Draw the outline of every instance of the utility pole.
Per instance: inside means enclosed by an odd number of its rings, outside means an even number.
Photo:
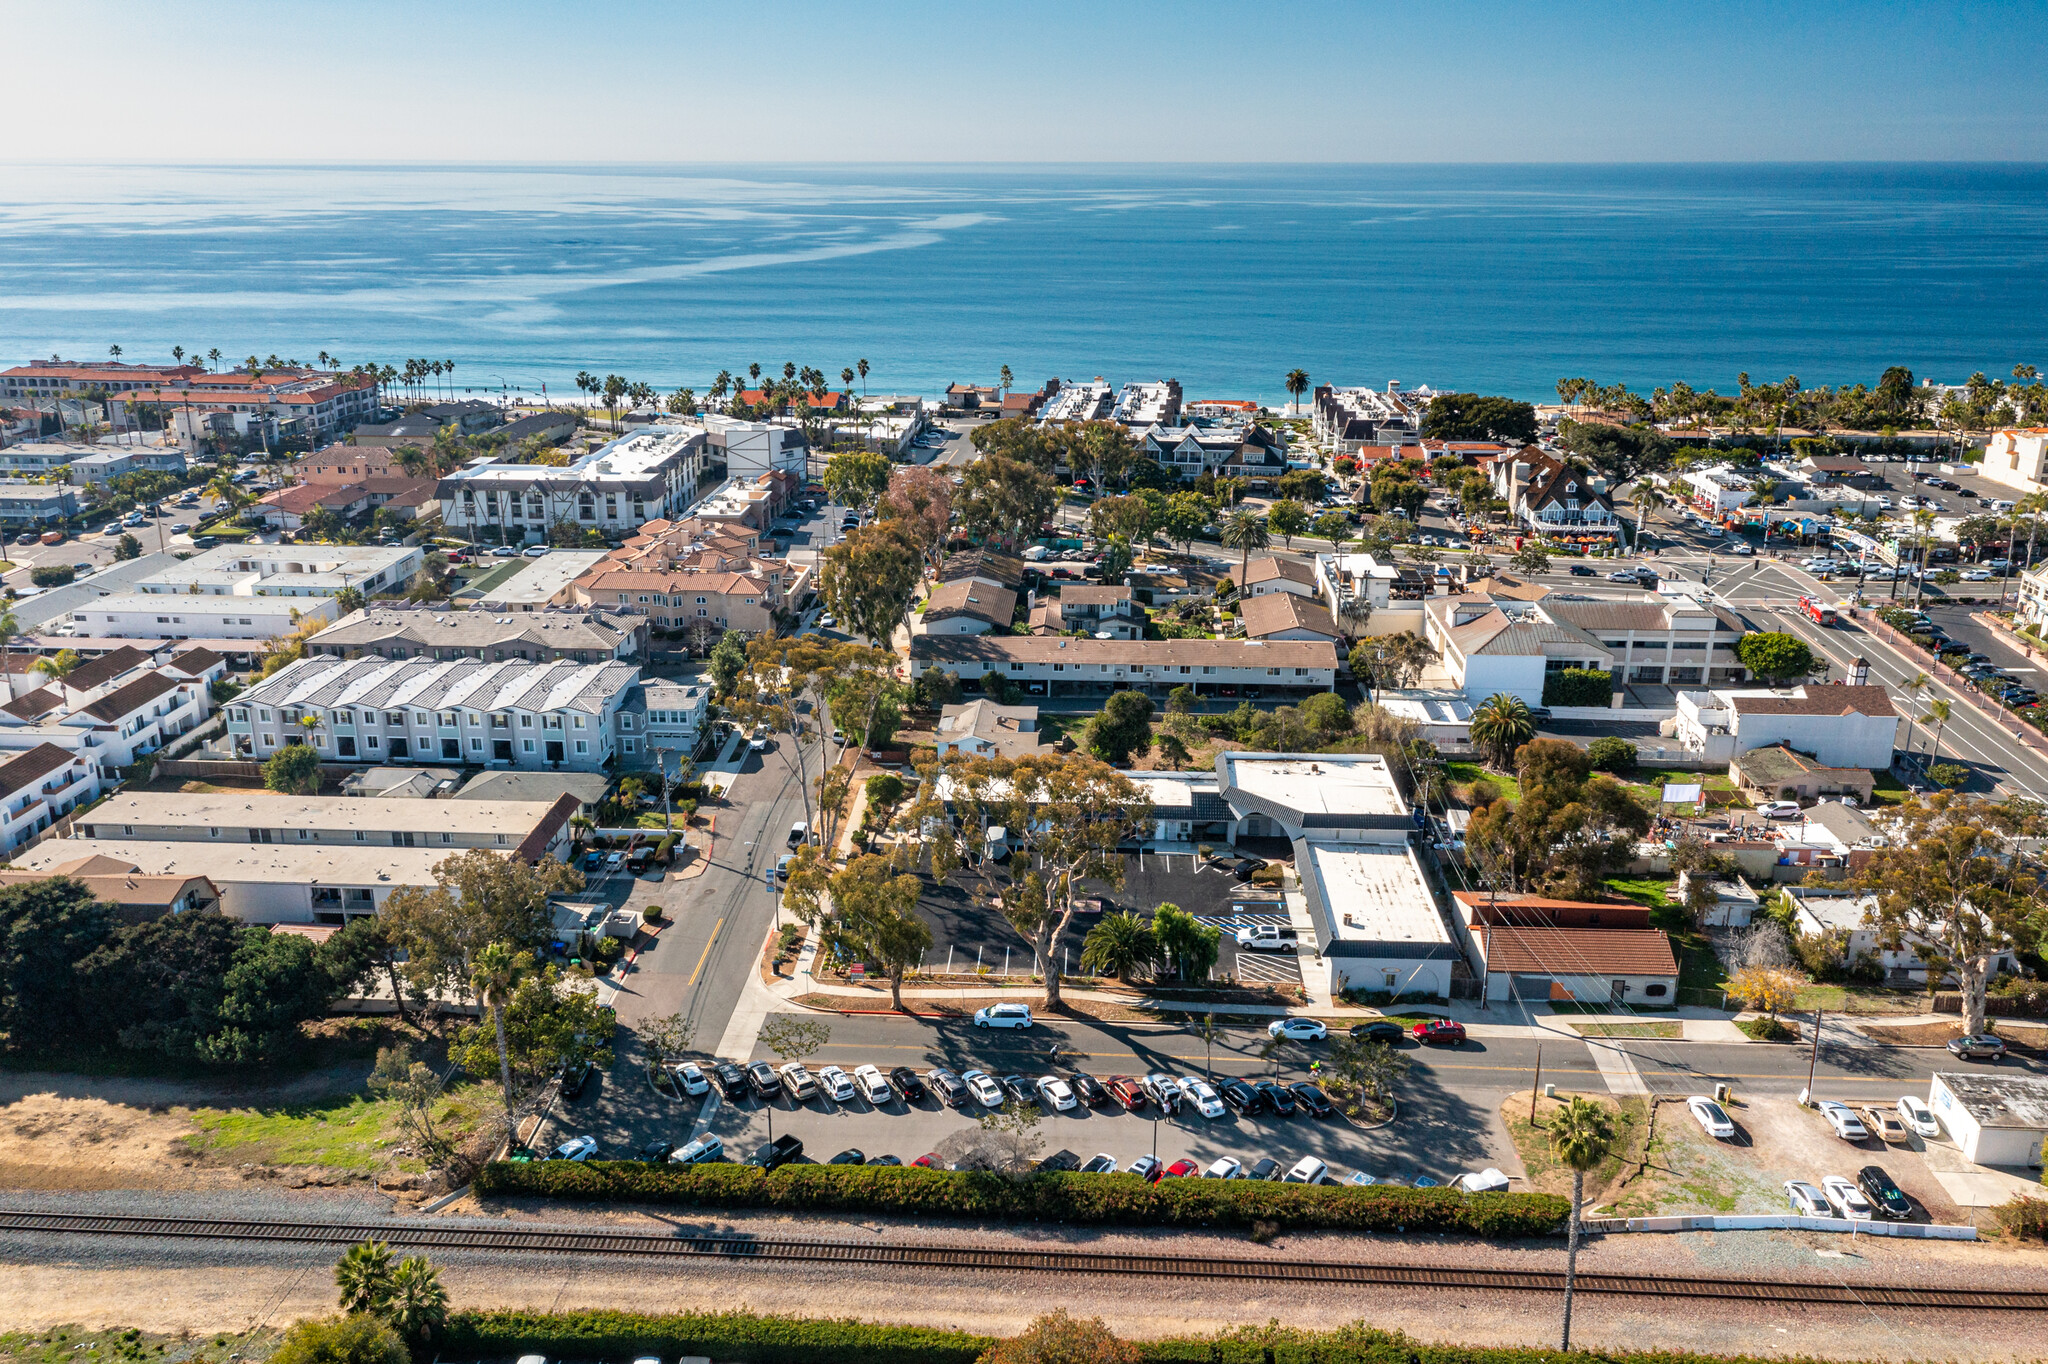
[[[1812,1091],[1816,1073],[1824,1010],[1818,1007],[1815,1012],[1814,1035],[1810,1056],[1809,1075],[1809,1082],[1805,1092],[1809,1105],[1813,1102]]]
[[[1530,1109],[1530,1122],[1534,1125],[1538,1094],[1540,1088],[1541,1058],[1541,1045],[1540,1040],[1537,1045],[1535,1072],[1535,1078],[1532,1082]]]
[[[667,761],[670,750],[660,747],[657,751],[660,767],[663,793],[665,833],[673,834],[671,796],[671,789],[667,771]]]

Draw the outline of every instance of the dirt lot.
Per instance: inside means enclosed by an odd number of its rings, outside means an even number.
[[[1963,1024],[1958,1020],[1908,1025],[1887,1025],[1861,1024],[1857,1030],[1873,1040],[1893,1045],[1940,1047],[1950,1040],[1963,1035]],[[2001,1019],[1993,1021],[1993,1031],[2005,1039],[2009,1048],[2017,1052],[2038,1053],[2048,1049],[2048,1025],[2032,1024]]]

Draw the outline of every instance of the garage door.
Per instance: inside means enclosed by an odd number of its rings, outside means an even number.
[[[1547,976],[1518,974],[1512,977],[1514,998],[1525,1000],[1537,1000],[1548,1001],[1551,993],[1551,978]]]

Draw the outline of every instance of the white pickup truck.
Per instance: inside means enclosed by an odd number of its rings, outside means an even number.
[[[1244,950],[1277,951],[1295,951],[1298,945],[1296,930],[1269,924],[1264,924],[1238,930],[1234,935],[1237,947]]]

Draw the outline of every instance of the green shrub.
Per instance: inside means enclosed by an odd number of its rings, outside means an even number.
[[[1381,1232],[1455,1232],[1493,1238],[1547,1235],[1566,1215],[1566,1200],[1552,1195],[1517,1193],[1466,1195],[1450,1190],[1379,1186],[1312,1186],[1254,1181],[1170,1180],[1154,1185],[1132,1175],[1041,1174],[1019,1179],[991,1173],[892,1167],[791,1165],[770,1173],[748,1165],[672,1166],[625,1162],[493,1162],[474,1181],[478,1193],[722,1208],[770,1208],[788,1211],[850,1211],[870,1214],[1095,1225],[1246,1227],[1263,1220],[1294,1228]]]
[[[2048,1241],[2048,1200],[2019,1195],[1994,1209],[1994,1214],[2002,1230],[2015,1237]]]
[[[1628,740],[1613,736],[1607,736],[1594,740],[1588,747],[1588,754],[1593,770],[1611,773],[1621,773],[1631,771],[1638,765],[1638,751],[1636,745]]]
[[[753,1364],[971,1364],[994,1341],[959,1332],[838,1320],[757,1316],[741,1313],[701,1313],[649,1316],[621,1312],[595,1311],[559,1314],[487,1312],[451,1316],[438,1347],[443,1355],[515,1357],[529,1352],[578,1359],[624,1358],[642,1355],[677,1356],[696,1354]]]
[[[1550,706],[1607,707],[1611,705],[1614,687],[1613,674],[1607,670],[1573,668],[1546,675],[1542,696],[1542,705]]]
[[[71,565],[41,565],[31,568],[30,580],[33,586],[40,588],[47,588],[69,584],[75,579],[76,571]]]

